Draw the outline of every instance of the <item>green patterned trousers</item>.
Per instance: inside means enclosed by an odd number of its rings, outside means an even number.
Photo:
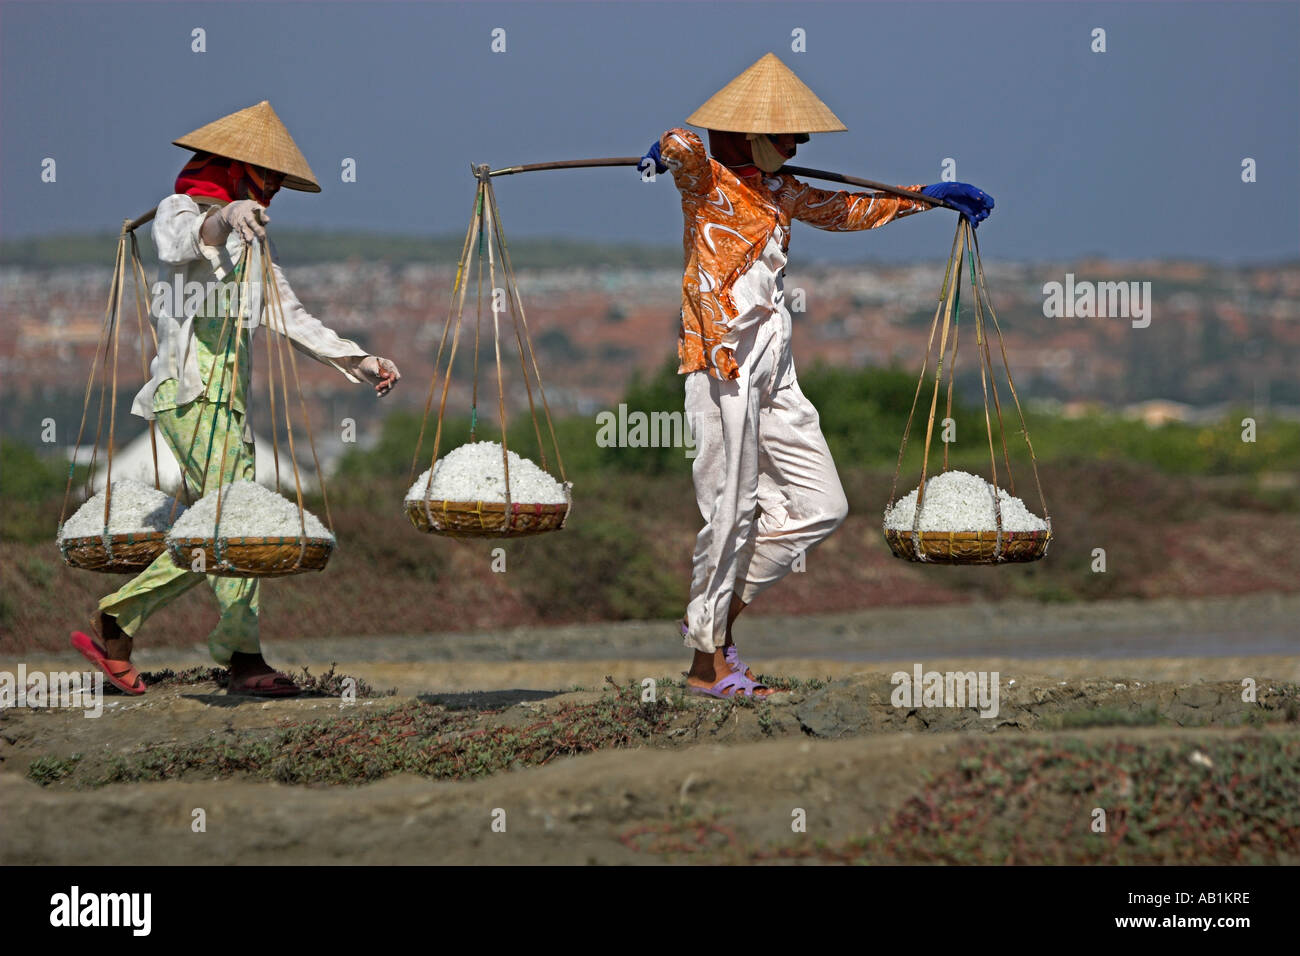
[[[259,581],[255,578],[233,578],[207,575],[177,566],[165,550],[151,565],[117,591],[99,601],[99,611],[114,618],[125,633],[134,636],[153,612],[207,579],[218,601],[221,617],[208,639],[211,656],[219,665],[229,665],[232,653],[260,654],[258,619]],[[155,411],[157,427],[182,468],[190,488],[197,495],[201,487],[210,491],[233,480],[254,480],[255,461],[253,444],[242,440],[243,414],[236,412],[228,414],[227,409],[201,397],[180,407]],[[221,470],[223,444],[225,448],[226,468]]]

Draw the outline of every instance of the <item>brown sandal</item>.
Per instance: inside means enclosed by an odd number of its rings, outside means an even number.
[[[243,679],[237,684],[232,677],[226,689],[227,695],[269,698],[292,697],[302,693],[302,689],[287,675],[280,672],[273,672],[254,675]]]

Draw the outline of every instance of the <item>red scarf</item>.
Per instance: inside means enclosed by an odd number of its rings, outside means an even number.
[[[209,197],[229,202],[246,195],[264,207],[268,207],[275,190],[268,191],[260,169],[249,164],[208,153],[199,152],[183,168],[175,183],[174,191],[181,194]]]
[[[708,134],[710,152],[717,161],[726,166],[738,177],[744,178],[761,174],[761,170],[753,163],[753,152],[744,132],[718,131],[709,129]]]

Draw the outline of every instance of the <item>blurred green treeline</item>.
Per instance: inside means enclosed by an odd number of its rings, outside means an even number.
[[[1073,418],[1025,409],[1026,428],[1040,462],[1083,458],[1144,464],[1169,474],[1256,476],[1264,472],[1300,471],[1300,422],[1265,419],[1258,421],[1254,442],[1244,442],[1242,420],[1251,414],[1244,408],[1213,424],[1171,423],[1156,427],[1108,412]],[[819,412],[821,428],[840,469],[892,469],[897,463],[902,435],[917,389],[917,374],[897,367],[854,369],[816,365],[798,373],[800,387]],[[622,448],[597,445],[600,423],[593,417],[567,417],[553,422],[567,476],[596,481],[622,473],[689,474],[690,461],[681,448]],[[419,415],[396,412],[386,420],[380,441],[367,451],[352,451],[341,460],[340,474],[351,478],[391,476],[410,466],[420,427]],[[954,394],[952,414],[957,439],[949,445],[949,466],[988,475],[990,462],[988,434],[983,407]],[[682,414],[683,384],[674,356],[650,376],[634,376],[622,400],[629,412]],[[919,473],[934,380],[928,377],[918,399],[904,461],[904,474]],[[1029,460],[1018,413],[1005,385],[999,390],[1007,451],[1017,475]],[[528,412],[517,411],[509,418],[508,447],[536,461],[539,447]],[[444,417],[440,454],[469,440],[469,410],[454,415]],[[938,395],[930,472],[942,458],[941,423],[946,414],[947,380]],[[495,418],[480,409],[476,440],[501,440]],[[1003,443],[991,397],[989,413],[999,470],[1003,467]],[[428,467],[435,421],[430,415],[419,471]],[[550,437],[538,402],[538,420],[548,457],[552,460]]]

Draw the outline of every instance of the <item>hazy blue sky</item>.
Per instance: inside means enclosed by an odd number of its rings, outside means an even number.
[[[989,257],[1056,258],[1099,252],[1118,257],[1194,257],[1235,261],[1295,258],[1300,247],[1300,3],[829,3],[533,3],[5,3],[0,3],[0,234],[9,239],[41,233],[109,230],[163,198],[187,154],[169,142],[200,125],[266,97],[284,119],[324,186],[322,195],[281,192],[271,209],[275,224],[431,234],[464,232],[474,189],[468,166],[638,153],[769,49],[786,61],[846,123],[850,132],[813,137],[796,162],[899,183],[939,181],[943,157],[955,157],[958,177],[994,194],[998,207],[979,233]],[[498,181],[506,234],[680,242],[680,212],[670,178],[644,186],[629,169],[542,173]],[[937,212],[869,234],[829,235],[796,226],[796,252],[802,259],[931,258],[946,254],[952,214]],[[340,183],[341,158],[357,159],[358,183]],[[42,158],[57,159],[58,183],[40,182]],[[1242,158],[1258,161],[1258,183],[1241,183]],[[1108,53],[1090,53],[1090,32],[1106,29]],[[791,30],[807,30],[807,53],[791,53]],[[194,27],[207,30],[207,53],[190,52]],[[494,27],[506,29],[507,53],[489,51]]]

